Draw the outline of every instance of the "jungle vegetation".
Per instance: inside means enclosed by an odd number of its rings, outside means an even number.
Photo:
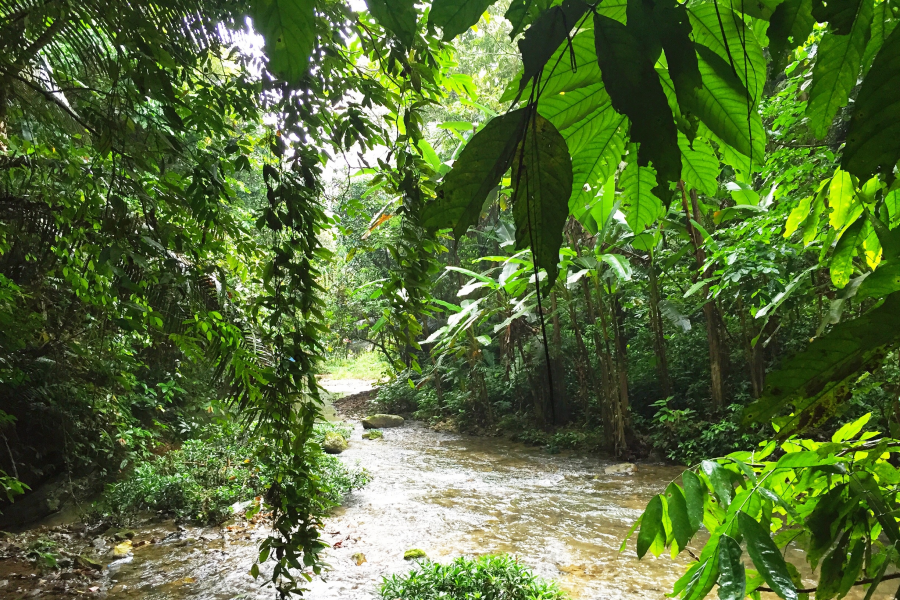
[[[378,397],[383,406],[480,432],[512,431],[552,448],[586,446],[618,457],[653,455],[694,466],[650,503],[636,527],[638,555],[682,552],[702,525],[710,538],[674,591],[687,600],[703,598],[716,586],[730,600],[772,591],[784,599],[841,597],[856,585],[873,592],[900,560],[898,508],[900,285],[900,33],[896,0],[432,0],[141,1],[0,0],[0,435],[0,481],[10,500],[56,473],[80,473],[108,482],[141,471],[161,447],[200,437],[214,421],[253,435],[254,461],[266,475],[263,504],[276,515],[273,533],[261,544],[259,562],[275,561],[272,580],[282,595],[302,591],[302,579],[320,571],[323,476],[313,428],[323,403],[316,381],[324,360],[367,349],[381,355],[394,380]],[[805,589],[781,550],[793,542],[819,572],[816,589]]]

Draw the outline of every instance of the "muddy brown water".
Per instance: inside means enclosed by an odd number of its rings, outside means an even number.
[[[620,542],[649,499],[680,473],[680,468],[639,464],[632,475],[603,475],[604,462],[594,458],[549,455],[541,450],[502,440],[434,432],[414,422],[400,428],[384,430],[383,440],[362,440],[362,427],[357,423],[342,461],[366,468],[373,477],[368,487],[353,493],[326,523],[324,539],[334,547],[325,554],[331,569],[311,582],[308,598],[349,600],[374,597],[382,576],[408,571],[413,566],[402,558],[405,550],[419,547],[432,559],[444,562],[461,555],[512,553],[542,576],[553,578],[576,598],[663,598],[685,567],[687,558],[636,559],[632,548],[619,555]],[[101,579],[95,583],[108,598],[197,599],[272,598],[273,590],[261,584],[268,569],[255,582],[248,573],[256,553],[256,544],[266,533],[266,525],[174,530],[170,524],[138,528],[135,540],[153,538],[163,541],[134,548],[132,557],[117,562],[110,559]],[[357,566],[356,553],[364,553],[366,561]]]

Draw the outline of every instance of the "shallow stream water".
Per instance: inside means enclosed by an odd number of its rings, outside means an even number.
[[[604,463],[595,458],[565,457],[495,438],[479,438],[431,431],[413,422],[399,428],[384,430],[383,440],[362,440],[362,427],[357,423],[348,449],[340,458],[368,469],[373,479],[365,489],[353,493],[326,523],[324,539],[334,547],[326,553],[332,570],[313,580],[308,597],[316,600],[372,598],[383,575],[406,572],[413,566],[402,558],[405,550],[419,547],[433,560],[448,561],[459,556],[511,552],[541,575],[556,579],[576,598],[662,598],[685,567],[686,557],[675,561],[668,558],[636,560],[632,547],[619,555],[620,542],[651,496],[679,474],[679,468],[639,464],[631,475],[604,475]],[[247,573],[266,525],[254,527],[173,531],[165,529],[140,531],[137,539],[151,535],[170,540],[135,548],[132,561],[114,565],[104,584],[110,598],[182,599],[272,598],[272,589],[259,586]],[[357,566],[356,553],[363,553],[366,561]]]

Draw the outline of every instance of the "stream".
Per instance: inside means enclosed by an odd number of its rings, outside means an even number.
[[[576,599],[661,599],[684,570],[689,556],[636,559],[633,540],[625,552],[619,553],[620,543],[650,498],[681,473],[679,467],[639,464],[631,474],[604,474],[609,463],[592,457],[558,455],[497,438],[483,438],[433,431],[413,421],[385,431],[382,440],[363,440],[361,423],[355,422],[348,449],[339,456],[350,465],[360,465],[371,473],[371,482],[364,489],[353,492],[325,523],[324,540],[332,546],[324,555],[331,568],[311,581],[307,597],[316,600],[349,600],[374,598],[382,576],[407,572],[413,565],[402,558],[405,550],[418,547],[434,560],[445,562],[461,555],[512,553],[537,573],[555,580]],[[197,599],[273,598],[274,590],[264,585],[270,568],[266,566],[256,582],[248,573],[268,524],[240,519],[220,527],[176,527],[172,521],[135,528],[133,556],[115,561],[109,558],[87,591],[96,598]],[[33,586],[20,587],[9,565],[0,565],[0,598],[79,597],[65,581],[33,581]],[[95,555],[106,556],[116,542],[101,536],[93,540]]]
[[[512,553],[543,576],[554,578],[576,598],[663,598],[686,564],[684,559],[673,562],[667,557],[637,561],[633,549],[619,555],[619,544],[652,495],[659,492],[681,469],[640,464],[633,475],[603,475],[603,466],[597,459],[546,455],[545,451],[494,438],[480,438],[433,432],[415,422],[384,431],[383,440],[362,440],[362,427],[357,423],[342,460],[368,468],[373,480],[362,490],[354,492],[326,523],[324,540],[334,546],[325,557],[333,570],[313,580],[308,597],[316,600],[372,598],[383,575],[408,571],[412,565],[403,559],[404,550],[420,548],[437,561],[447,561],[464,554]],[[150,535],[170,541],[135,548],[133,560],[113,569],[106,583],[109,598],[179,599],[272,598],[272,589],[262,587],[247,574],[266,526],[231,529],[140,530],[136,539]],[[367,561],[358,566],[355,554],[363,553]]]

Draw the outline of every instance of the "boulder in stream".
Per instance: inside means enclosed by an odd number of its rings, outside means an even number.
[[[611,465],[604,467],[604,475],[620,475],[633,474],[636,466],[632,463],[619,463]]]
[[[404,418],[397,415],[383,414],[376,414],[365,418],[362,422],[364,429],[376,429],[396,427],[401,426],[404,422]]]
[[[428,558],[426,554],[423,550],[414,548],[405,551],[404,555],[404,559],[407,560],[421,559]]]
[[[348,448],[348,443],[341,434],[333,431],[330,431],[325,434],[322,447],[325,452],[331,454],[339,454]]]
[[[362,439],[375,440],[383,438],[383,434],[380,430],[376,429],[372,429],[362,434]]]

